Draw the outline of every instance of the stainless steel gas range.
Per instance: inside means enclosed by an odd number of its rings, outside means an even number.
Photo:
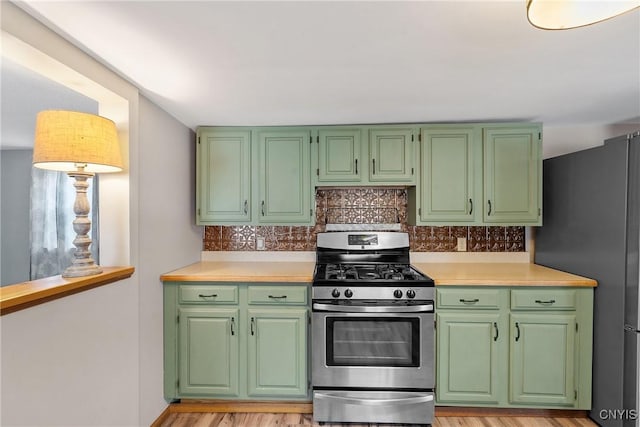
[[[434,411],[434,302],[435,290],[433,280],[411,266],[409,260],[409,241],[407,233],[395,232],[358,232],[322,233],[318,235],[315,273],[312,288],[312,373],[314,420],[321,422],[351,422],[432,424]]]

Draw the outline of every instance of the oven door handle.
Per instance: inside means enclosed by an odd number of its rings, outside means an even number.
[[[330,312],[353,313],[407,313],[430,312],[434,312],[433,304],[416,305],[408,306],[345,306],[333,304],[317,303],[312,303],[312,309],[317,310]]]
[[[432,401],[434,398],[432,394],[430,394],[423,396],[401,398],[386,399],[366,398],[362,399],[349,397],[326,393],[314,392],[314,397],[321,398],[339,400],[348,403],[359,405],[377,406],[378,405],[392,404],[396,405],[401,404],[414,404]]]

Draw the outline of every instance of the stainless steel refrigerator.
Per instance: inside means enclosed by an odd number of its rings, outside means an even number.
[[[640,204],[640,131],[633,134],[610,139],[601,146],[545,160],[543,164],[543,226],[535,230],[535,263],[595,279],[599,282],[594,291],[594,313],[593,404],[589,416],[600,425],[607,427],[638,427],[640,358],[639,288]]]

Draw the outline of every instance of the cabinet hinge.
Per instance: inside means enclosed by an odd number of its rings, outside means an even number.
[[[538,216],[541,216],[541,208],[538,208]]]
[[[319,176],[319,168],[317,168],[316,171],[317,176]]]
[[[574,390],[574,399],[577,400],[577,390]]]
[[[178,316],[180,315],[176,316],[176,323],[179,323],[180,317]]]
[[[421,208],[418,209],[418,214],[421,215]]]
[[[179,388],[179,379],[177,379],[176,382],[176,388]]]
[[[576,334],[578,332],[579,328],[578,323],[575,324],[575,328]]]
[[[310,143],[311,145],[313,141],[313,137],[311,136],[310,136]]]
[[[308,386],[307,390],[311,390],[311,382],[312,381],[308,380]]]
[[[200,142],[200,137],[197,138],[197,143],[200,144],[201,140]]]
[[[313,210],[314,209],[310,208],[310,217],[314,216],[313,215]]]
[[[411,171],[411,175],[414,175],[414,169],[412,166]]]
[[[538,137],[539,140],[541,140],[541,132],[539,132]]]
[[[434,329],[438,328],[437,327],[437,320],[434,320]]]
[[[317,143],[319,143],[319,135],[317,135],[316,140]]]
[[[414,136],[412,133],[411,138],[412,143],[414,140]]]
[[[421,134],[418,134],[418,139],[420,143],[421,141]]]

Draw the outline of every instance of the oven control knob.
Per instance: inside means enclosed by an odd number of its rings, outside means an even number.
[[[411,299],[414,298],[415,298],[416,295],[414,290],[411,289],[406,292],[406,296]]]
[[[344,293],[344,296],[348,298],[351,298],[353,295],[353,291],[350,289],[346,289]]]
[[[340,291],[336,288],[334,288],[331,293],[332,297],[337,298],[340,296]]]
[[[395,298],[401,298],[403,294],[401,290],[400,289],[396,289],[398,290],[395,290],[393,294]]]

